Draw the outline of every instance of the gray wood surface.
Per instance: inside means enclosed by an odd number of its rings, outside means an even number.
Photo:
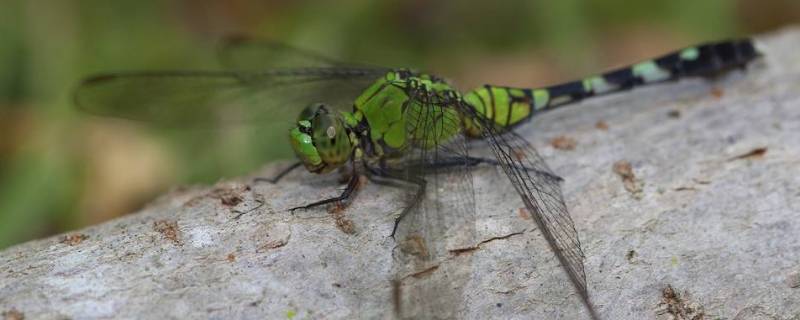
[[[520,130],[539,150],[554,171],[565,179],[563,191],[583,244],[588,285],[595,306],[604,319],[690,319],[701,314],[707,319],[800,319],[800,29],[789,29],[755,38],[765,57],[748,69],[712,81],[686,80],[599,98],[539,116]],[[0,252],[0,313],[9,319],[22,315],[27,319],[167,318],[260,319],[366,319],[391,317],[394,242],[389,236],[394,215],[402,204],[399,191],[369,183],[363,186],[354,204],[337,216],[320,209],[290,215],[285,209],[338,192],[337,176],[319,178],[297,170],[278,185],[256,184],[247,189],[248,177],[211,186],[176,190],[163,196],[138,213],[67,234],[21,244]],[[586,318],[586,313],[563,272],[507,181],[494,167],[474,171],[477,211],[475,250],[438,261],[445,268],[467,268],[470,276],[457,317],[475,319]],[[273,164],[253,176],[268,176],[286,164]],[[435,271],[431,275],[403,280],[405,285],[436,278]],[[622,175],[627,162],[633,175]],[[562,143],[574,139],[574,150]]]

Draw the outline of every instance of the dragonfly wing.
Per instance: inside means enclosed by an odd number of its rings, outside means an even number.
[[[463,261],[454,261],[461,249],[470,248],[475,245],[475,208],[473,184],[465,139],[461,133],[461,122],[456,109],[424,103],[406,108],[407,136],[413,143],[403,162],[405,166],[399,171],[402,180],[420,180],[424,182],[424,193],[418,198],[416,192],[410,192],[408,211],[398,224],[395,236],[398,245],[395,251],[395,309],[401,318],[435,318],[439,319],[458,318],[457,312],[463,309],[464,300],[463,291],[471,276],[469,255],[457,257]]]
[[[122,73],[96,76],[83,81],[75,91],[75,102],[79,108],[93,114],[145,121],[168,126],[182,126],[225,122],[248,123],[283,123],[287,128],[292,125],[297,114],[307,105],[321,102],[343,110],[351,110],[353,100],[373,81],[384,74],[386,70],[376,69],[332,68],[308,68],[304,69],[280,69],[261,72],[191,71]]]
[[[590,314],[594,315],[594,310],[589,301],[584,268],[584,256],[574,223],[568,211],[561,192],[561,185],[562,179],[553,173],[529,142],[514,132],[495,127],[493,121],[486,118],[476,112],[469,106],[463,106],[464,113],[476,120],[483,129],[482,137],[489,145],[505,173],[520,196],[526,208],[532,215],[540,231],[546,239],[576,289],[579,293]]]
[[[223,67],[235,70],[265,70],[279,68],[318,67],[351,67],[362,66],[358,64],[344,62],[333,59],[312,51],[293,47],[284,43],[262,39],[255,39],[239,36],[226,38],[218,50],[218,58]]]

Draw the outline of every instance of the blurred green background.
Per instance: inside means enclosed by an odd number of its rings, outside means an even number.
[[[93,73],[115,70],[215,68],[215,46],[223,35],[240,34],[275,39],[341,59],[392,66],[409,66],[445,75],[463,89],[486,83],[536,87],[625,64],[698,42],[768,31],[800,21],[800,0],[675,0],[445,1],[433,0],[243,1],[176,0],[170,1],[81,1],[3,0],[0,4],[0,248],[31,239],[103,221],[135,210],[162,192],[178,185],[212,182],[222,178],[250,172],[275,157],[269,145],[284,142],[281,134],[232,129],[201,136],[83,115],[71,105],[70,92],[82,77]]]

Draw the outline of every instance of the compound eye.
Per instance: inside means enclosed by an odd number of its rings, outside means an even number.
[[[329,139],[334,139],[336,135],[336,128],[333,126],[329,126],[326,130],[326,134]]]

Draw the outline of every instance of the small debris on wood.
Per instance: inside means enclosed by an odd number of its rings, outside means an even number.
[[[607,123],[601,120],[596,122],[595,127],[600,130],[604,130],[605,131],[609,129],[609,127]]]
[[[674,110],[670,110],[667,114],[670,118],[680,118],[681,114],[682,113],[678,110],[672,109]]]
[[[267,251],[281,247],[285,246],[288,242],[288,240],[286,239],[282,239],[280,240],[276,240],[270,241],[259,247],[256,251],[258,253],[266,252]]]
[[[550,144],[555,148],[561,150],[574,150],[577,144],[577,142],[575,139],[568,136],[562,136],[558,136],[550,140]]]
[[[448,251],[455,256],[458,256],[469,253],[473,252],[481,248],[484,244],[498,240],[502,240],[510,238],[519,235],[523,234],[526,230],[521,230],[523,231],[511,233],[506,235],[493,237],[487,239],[480,242],[476,245],[464,248],[452,249]]]
[[[164,220],[158,220],[153,223],[154,230],[162,234],[162,236],[176,244],[181,244],[180,237],[180,232],[176,221]]]
[[[630,263],[635,263],[635,259],[636,259],[638,255],[636,251],[634,250],[629,250],[626,255],[626,260]]]
[[[404,252],[408,254],[423,258],[429,257],[429,252],[426,245],[423,237],[415,234],[416,235],[410,235],[403,240],[400,244],[400,249]]]
[[[87,235],[79,233],[78,233],[66,235],[65,236],[61,238],[60,243],[65,244],[72,246],[76,246],[83,242],[85,240],[89,238]]]
[[[220,199],[222,204],[226,206],[235,206],[242,202],[243,198],[239,195],[232,195],[230,196],[221,197]]]
[[[623,178],[628,178],[633,179],[634,175],[632,171],[632,167],[630,163],[629,162],[624,160],[621,160],[614,163],[613,168],[614,172],[621,176]]]
[[[712,87],[710,92],[712,96],[713,96],[718,99],[722,97],[724,95],[724,91],[721,88],[717,87]]]
[[[531,216],[527,209],[523,207],[518,209],[518,216],[524,220],[530,220],[531,218]]]
[[[236,209],[234,208],[246,201],[242,193],[253,191],[249,185],[241,185],[239,186],[229,186],[219,187],[204,195],[193,198],[186,202],[184,206],[194,206],[196,205],[205,198],[218,199],[223,206],[230,208],[231,213],[236,214],[232,219],[237,220],[242,216],[260,208],[264,205],[263,195],[256,193],[252,193],[252,199],[256,204],[255,206],[244,209]]]
[[[751,151],[728,159],[728,161],[747,159],[751,160],[761,158],[765,155],[768,149],[765,147],[759,147],[761,148],[756,148],[752,150]]]
[[[642,190],[641,182],[637,180],[633,172],[631,164],[627,161],[621,160],[614,163],[613,167],[613,171],[619,175],[622,179],[625,189],[636,197],[640,199]]]
[[[675,188],[674,191],[696,191],[697,189],[693,187],[677,187],[679,188]]]
[[[659,304],[659,311],[656,313],[660,315],[665,314],[671,315],[673,320],[701,320],[705,319],[705,314],[702,306],[696,303],[690,302],[688,293],[684,292],[683,297],[674,290],[670,284],[662,292],[662,300]]]
[[[229,207],[234,207],[243,202],[244,198],[240,193],[251,191],[251,187],[248,185],[243,185],[241,186],[228,186],[218,187],[206,194],[201,196],[195,197],[186,202],[184,205],[191,207],[196,205],[205,198],[218,199],[222,205]]]
[[[227,261],[233,263],[231,262],[235,262],[236,258],[235,254],[231,253],[227,255],[226,258]]]
[[[354,224],[351,220],[347,218],[345,212],[347,207],[347,203],[337,202],[330,208],[329,212],[334,219],[336,226],[343,232],[350,235],[355,234],[355,228]]]
[[[221,203],[226,206],[231,207],[235,206],[243,202],[243,198],[240,193],[249,190],[249,186],[242,186],[244,187],[226,188],[218,188],[213,190],[208,196],[212,198],[219,199]]]
[[[355,226],[352,220],[345,218],[344,215],[340,215],[335,217],[336,226],[343,232],[350,235],[355,234]]]
[[[24,314],[16,309],[12,308],[11,310],[5,311],[1,314],[4,320],[24,320],[25,318]]]
[[[800,288],[800,271],[790,272],[786,279],[786,281],[787,285],[791,288]]]
[[[251,240],[256,247],[256,253],[261,253],[285,246],[289,243],[292,235],[292,230],[289,224],[283,223],[272,223],[268,224],[262,225],[254,230],[251,236]]]

